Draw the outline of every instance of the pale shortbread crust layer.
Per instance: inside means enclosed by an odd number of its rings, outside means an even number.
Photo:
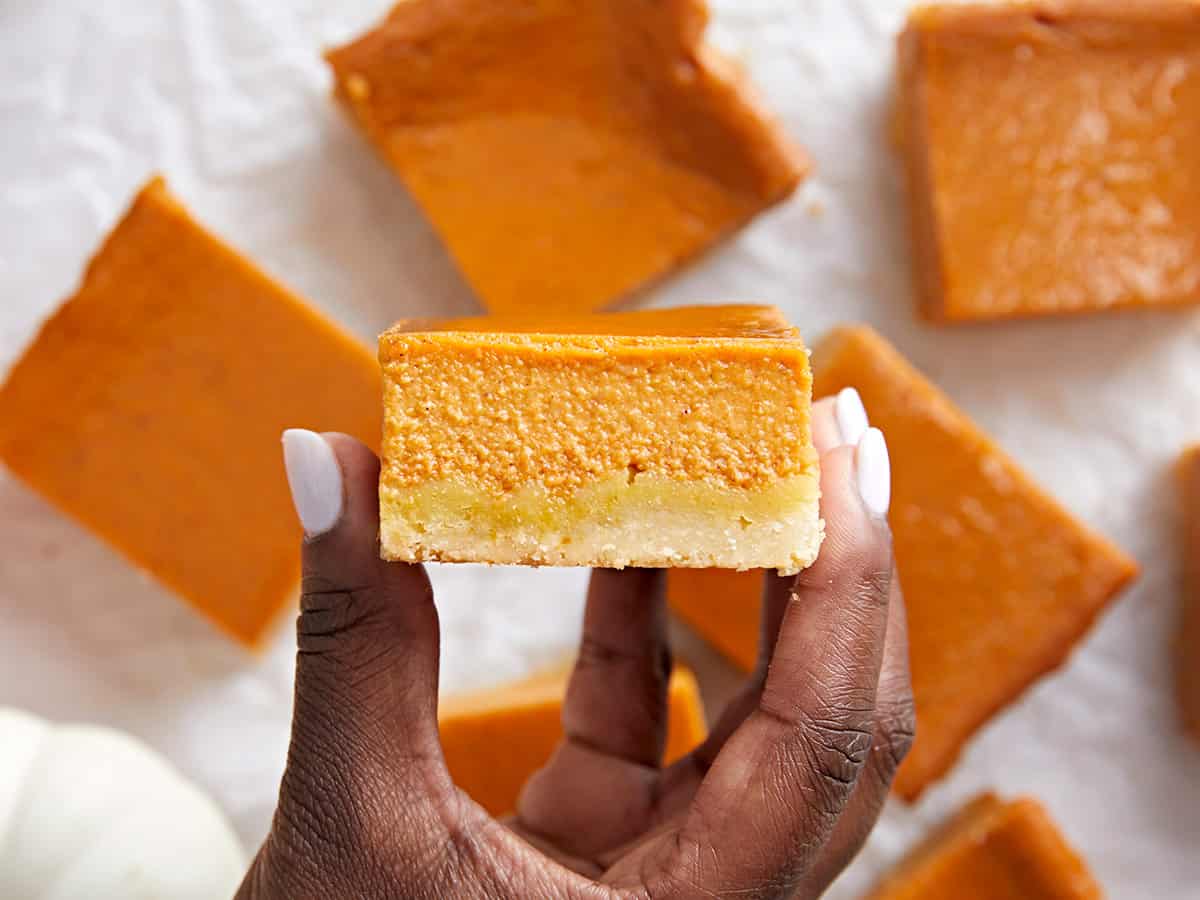
[[[501,498],[458,482],[444,481],[403,488],[381,487],[381,539],[384,558],[409,562],[477,562],[546,566],[776,568],[782,574],[792,574],[813,563],[822,540],[823,524],[819,517],[819,488],[816,473],[787,477],[764,489],[740,490],[699,482],[682,482],[647,474],[606,476],[564,498],[531,484]]]

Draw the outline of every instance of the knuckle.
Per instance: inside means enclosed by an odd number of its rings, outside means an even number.
[[[303,583],[297,627],[298,649],[303,653],[321,654],[338,649],[351,657],[364,652],[365,648],[383,643],[393,645],[399,638],[411,636],[428,627],[436,628],[436,618],[425,611],[433,606],[390,602],[386,587],[377,583],[349,586],[332,584],[318,576],[308,576]]]
[[[800,709],[783,716],[767,711],[771,715],[786,724],[790,737],[779,744],[788,783],[816,785],[817,793],[810,800],[823,815],[834,815],[841,809],[869,763],[874,739],[872,704],[846,698],[842,703],[815,710]]]
[[[874,748],[878,764],[889,782],[912,748],[916,733],[916,717],[914,704],[911,697],[891,703],[888,708],[882,711],[878,720],[877,735]]]
[[[847,790],[856,783],[867,763],[873,742],[872,731],[839,718],[828,719],[811,717],[805,717],[800,720],[800,744],[812,769],[825,783],[838,791]]]
[[[653,648],[640,645],[632,648],[607,643],[590,634],[583,634],[576,663],[577,667],[583,669],[632,665],[642,665],[651,664],[657,660]]]
[[[764,697],[759,708],[786,725],[792,736],[788,743],[798,748],[805,763],[825,781],[835,785],[853,785],[869,761],[874,737],[876,714],[874,699],[856,690],[845,689],[832,697],[806,703],[789,704],[788,710],[778,710],[770,697]]]
[[[306,576],[302,586],[300,613],[297,623],[297,632],[299,641],[320,642],[325,639],[334,638],[359,624],[368,616],[376,598],[374,586],[353,587],[336,586],[317,576]]]
[[[351,586],[340,580],[334,579],[317,571],[304,571],[301,582],[301,595],[302,601],[308,601],[318,608],[326,605],[345,595],[358,593],[366,589],[366,586]]]

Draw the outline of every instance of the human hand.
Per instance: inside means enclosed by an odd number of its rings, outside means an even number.
[[[661,571],[595,571],[589,588],[581,648],[563,709],[565,739],[546,766],[527,783],[512,822],[498,823],[452,784],[442,758],[437,723],[439,632],[431,588],[422,567],[380,561],[378,553],[377,461],[367,448],[347,436],[291,432],[285,442],[289,479],[306,533],[292,740],[274,823],[237,896],[249,900],[321,898],[571,898],[818,897],[854,855],[875,823],[914,730],[903,611],[885,515],[889,493],[886,447],[851,390],[814,406],[814,441],[822,452],[822,507],[828,532],[818,562],[797,577],[767,575],[759,665],[700,748],[662,770],[669,658]]]

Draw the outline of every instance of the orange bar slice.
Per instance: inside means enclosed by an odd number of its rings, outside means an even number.
[[[1071,900],[1101,900],[1103,893],[1077,852],[1071,848],[1039,802],[1028,797],[1006,802],[989,793],[977,798],[919,848],[864,899],[869,900]]]
[[[949,322],[1176,305],[1200,301],[1200,6],[1193,0],[1042,0],[1038,2],[928,6],[915,9],[899,42],[899,130],[904,135],[921,308],[928,317]]]
[[[887,436],[893,468],[892,525],[899,573],[907,604],[912,673],[918,722],[916,743],[900,771],[895,789],[910,800],[950,769],[965,742],[997,712],[1014,701],[1033,681],[1062,664],[1102,611],[1137,573],[1137,565],[1126,554],[1079,522],[1037,486],[1002,450],[874,331],[859,327],[838,329],[821,343],[813,355],[815,397],[831,396],[849,385],[858,388],[871,420]],[[669,589],[670,604],[681,617],[747,669],[755,660],[761,576],[671,571]]]
[[[494,312],[585,312],[601,308],[681,265],[792,192],[809,168],[805,157],[764,114],[737,70],[702,40],[709,14],[703,0],[543,0],[535,4],[475,0],[405,0],[374,30],[328,54],[339,101],[418,201],[483,304]]]
[[[399,560],[619,567],[710,566],[799,570],[814,559],[823,532],[818,513],[818,465],[810,434],[810,378],[808,354],[797,332],[774,307],[733,306],[590,315],[562,320],[489,318],[401,324],[379,339],[385,382],[381,533],[384,556]]]
[[[294,597],[299,577],[300,530],[293,512],[281,460],[280,432],[291,426],[348,432],[377,447],[381,388],[377,364],[369,350],[204,230],[156,178],[142,190],[88,267],[79,290],[48,321],[0,390],[0,457],[20,479],[191,604],[227,634],[248,645],[259,640]]]

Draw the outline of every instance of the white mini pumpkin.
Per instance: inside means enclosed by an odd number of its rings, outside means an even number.
[[[10,900],[208,900],[232,897],[245,870],[245,856],[232,829],[214,802],[177,772],[165,759],[135,738],[109,729],[77,725],[55,725],[21,711],[0,708],[0,897]]]

